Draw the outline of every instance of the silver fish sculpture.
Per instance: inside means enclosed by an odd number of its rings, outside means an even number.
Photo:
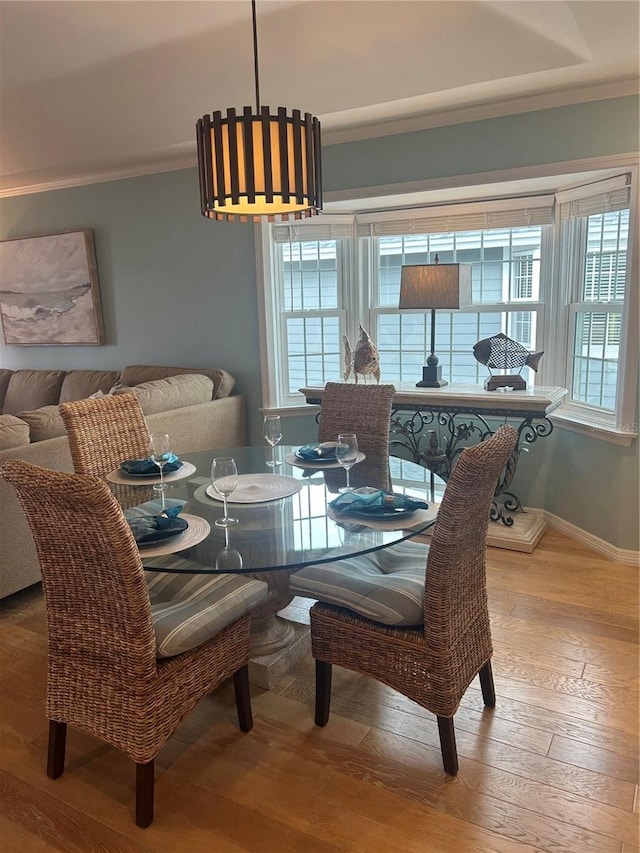
[[[515,368],[522,369],[525,365],[530,367],[537,372],[539,362],[544,352],[530,352],[523,345],[501,333],[479,341],[473,346],[473,354],[477,361],[491,369],[503,371]]]
[[[358,375],[364,376],[373,375],[379,384],[380,378],[379,353],[373,341],[360,324],[360,336],[353,351],[347,336],[343,334],[343,340],[345,348],[345,364],[344,380],[347,381],[353,371],[356,385],[358,381]]]

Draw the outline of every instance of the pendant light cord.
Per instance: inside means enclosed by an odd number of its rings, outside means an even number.
[[[252,0],[252,13],[253,35],[254,63],[255,90],[256,94],[256,113],[260,112],[259,74],[258,65],[258,52],[257,29],[256,0]]]

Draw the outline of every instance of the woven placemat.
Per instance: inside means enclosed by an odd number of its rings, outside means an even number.
[[[209,534],[211,529],[209,523],[203,518],[190,514],[184,513],[179,516],[186,521],[190,525],[183,533],[165,540],[158,544],[146,546],[143,545],[139,546],[140,555],[143,559],[178,552],[197,544],[204,540]]]
[[[316,460],[307,460],[299,458],[293,453],[287,453],[284,457],[284,461],[291,466],[303,469],[312,470],[323,470],[340,468],[341,466],[337,460],[326,461]],[[355,464],[362,462],[366,457],[365,453],[359,452]]]
[[[439,504],[431,504],[428,509],[418,509],[409,514],[399,513],[397,517],[381,519],[371,518],[364,518],[360,516],[351,516],[347,513],[336,513],[331,507],[327,507],[327,516],[337,523],[343,523],[353,525],[362,525],[374,529],[391,531],[398,530],[410,530],[417,527],[422,527],[434,522],[437,515]]]
[[[258,503],[281,499],[299,492],[302,488],[302,481],[293,477],[268,473],[249,474],[239,475],[237,487],[228,497],[228,503]],[[223,499],[210,484],[206,489],[206,494],[211,498],[222,503]]]
[[[160,483],[160,476],[149,477],[133,476],[125,474],[119,469],[106,474],[106,479],[113,483],[127,485],[152,485]],[[164,482],[168,483],[183,479],[190,476],[196,472],[196,468],[191,462],[183,462],[183,464],[178,470],[168,473],[164,476]]]

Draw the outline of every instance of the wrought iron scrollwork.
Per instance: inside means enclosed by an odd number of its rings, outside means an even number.
[[[458,457],[466,447],[483,441],[492,436],[495,432],[483,415],[476,413],[465,413],[394,408],[391,418],[390,452],[403,457],[408,453],[408,458],[432,471],[446,481],[449,477]],[[553,425],[548,417],[535,418],[528,416],[521,419],[517,429],[519,440],[498,481],[489,518],[510,528],[514,523],[513,513],[524,512],[519,497],[509,489],[515,474],[520,453],[528,449],[521,444],[529,445],[553,432]],[[503,416],[500,421],[506,422],[511,418]]]

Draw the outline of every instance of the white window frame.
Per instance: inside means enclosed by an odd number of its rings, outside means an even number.
[[[601,190],[620,185],[620,180],[631,183],[628,258],[618,366],[617,408],[615,413],[576,403],[562,405],[551,417],[560,426],[627,447],[639,431],[635,422],[638,373],[638,285],[639,277],[638,216],[638,167],[618,164],[620,177],[597,182]],[[540,268],[539,301],[527,300],[505,303],[504,310],[534,311],[534,322],[538,323],[537,333],[546,352],[535,380],[540,385],[554,385],[572,389],[567,372],[573,338],[569,334],[575,309],[568,300],[568,284],[577,271],[566,264],[566,250],[560,246],[560,205],[594,190],[582,187],[556,194],[553,248],[551,252],[543,252]],[[373,253],[366,248],[367,240],[356,240],[356,236],[385,234],[386,223],[396,230],[398,220],[421,216],[419,208],[350,215],[325,214],[296,224],[294,228],[308,230],[308,240],[327,239],[316,235],[334,226],[340,228],[351,222],[354,248],[344,270],[344,332],[354,342],[359,322],[371,329],[376,328],[375,314],[393,309],[373,306],[372,290],[375,275]],[[256,249],[259,293],[263,396],[263,410],[309,414],[297,395],[278,394],[286,375],[286,354],[281,348],[282,334],[280,308],[278,304],[271,225],[265,223],[257,227]],[[514,207],[515,198],[425,207],[422,214],[431,220],[440,212],[442,216],[441,232],[460,229],[447,226],[458,213],[478,223],[474,228],[500,227],[502,212]],[[474,305],[473,313],[485,310],[483,305]],[[485,308],[495,312],[496,303]],[[592,312],[597,303],[588,303]],[[534,208],[531,224],[536,224]]]
[[[639,277],[638,254],[638,169],[630,166],[619,176],[557,194],[556,230],[559,235],[554,280],[556,284],[551,293],[549,317],[553,318],[546,337],[550,343],[549,360],[554,367],[550,379],[556,384],[566,387],[569,393],[563,406],[552,415],[552,420],[564,427],[627,447],[638,434],[636,411],[638,372],[638,283]],[[563,205],[577,204],[582,206],[580,215],[598,211],[598,197],[621,192],[624,187],[629,187],[629,236],[624,301],[599,302],[578,302],[575,290],[583,278],[581,243],[584,237],[578,228],[569,230],[562,225]],[[612,412],[571,399],[573,379],[573,345],[577,313],[586,311],[592,313],[622,313],[616,396],[616,410]]]

